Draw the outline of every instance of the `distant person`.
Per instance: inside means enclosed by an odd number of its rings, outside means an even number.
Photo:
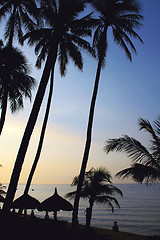
[[[90,218],[90,208],[85,208],[87,209],[83,212],[86,213],[86,225],[87,227],[91,224],[89,224]]]
[[[116,221],[115,221],[113,226],[112,229],[114,232],[118,232],[119,230],[118,226]]]

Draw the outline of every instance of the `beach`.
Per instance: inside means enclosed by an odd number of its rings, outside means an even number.
[[[105,229],[112,229],[113,224],[114,220],[118,222],[119,230],[123,232],[135,233],[145,235],[160,235],[160,204],[159,206],[160,198],[160,184],[155,184],[147,186],[144,184],[119,184],[115,185],[122,190],[123,194],[123,198],[115,196],[118,200],[120,204],[121,208],[117,210],[115,207],[115,211],[113,214],[105,205],[99,206],[95,205],[93,211],[93,215],[91,225],[93,227],[97,227]],[[67,192],[75,190],[73,186],[71,188],[69,184],[56,184],[58,185],[51,184],[45,185],[33,184],[30,189],[29,194],[34,197],[38,199],[40,202],[52,195],[56,186],[59,194],[64,197]],[[85,224],[85,215],[84,211],[88,205],[87,201],[81,200],[80,203],[79,216],[79,220],[80,224]],[[70,212],[59,211],[58,214],[58,220],[63,220],[71,223],[72,213]],[[17,187],[16,198],[23,194],[23,190],[25,185],[21,184]],[[39,218],[44,219],[45,212],[40,212],[35,209],[35,215]],[[49,216],[52,220],[53,216],[53,213],[49,213]],[[30,210],[27,211],[30,213]],[[73,203],[73,201],[70,202]]]
[[[122,231],[115,232],[111,230],[100,228],[93,227],[86,229],[84,225],[79,225],[77,229],[73,231],[71,228],[71,224],[64,221],[56,221],[52,219],[44,220],[46,219],[40,219],[36,217],[26,216],[20,216],[15,213],[11,213],[7,215],[3,213],[1,209],[0,211],[1,233],[1,237],[6,239],[10,238],[15,239],[49,239],[51,238],[60,240],[64,239],[90,240],[88,239],[97,240],[160,240],[160,236],[148,236],[137,234],[133,234],[125,232],[120,232]]]

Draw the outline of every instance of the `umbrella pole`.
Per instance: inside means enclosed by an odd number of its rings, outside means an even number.
[[[24,217],[28,216],[27,215],[27,209],[24,209]]]
[[[57,211],[55,211],[54,214],[54,220],[57,220]]]
[[[22,208],[19,208],[18,213],[21,217],[23,210]]]
[[[47,219],[45,220],[49,219],[48,211],[46,211],[45,219]]]

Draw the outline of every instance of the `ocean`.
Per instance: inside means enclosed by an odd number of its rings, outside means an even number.
[[[126,232],[143,234],[148,235],[160,235],[160,185],[159,183],[146,186],[145,184],[116,184],[115,186],[119,188],[123,193],[123,198],[117,195],[113,196],[118,200],[120,205],[120,209],[115,208],[114,213],[104,205],[97,206],[96,204],[94,205],[91,225],[104,228],[111,229],[114,221],[118,221],[119,230]],[[55,187],[57,187],[58,193],[60,196],[64,197],[67,192],[74,191],[75,187],[71,187],[70,185],[66,184],[59,184],[55,185],[51,184],[33,184],[31,186],[29,194],[37,199],[41,202],[52,195],[54,192]],[[88,204],[87,200],[80,199],[79,216],[79,221],[81,224],[85,224],[85,214],[84,212]],[[58,219],[67,221],[71,222],[72,216],[71,212],[60,211],[58,214]],[[15,199],[24,193],[23,192],[25,185],[23,184],[19,184],[17,189]],[[37,210],[35,210],[35,214],[37,217],[44,218],[46,212],[40,212]],[[50,212],[48,217],[53,218],[53,213]],[[30,211],[28,209],[28,214]],[[73,203],[73,201],[70,202]]]

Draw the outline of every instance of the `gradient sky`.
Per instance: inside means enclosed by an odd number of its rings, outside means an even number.
[[[137,49],[137,55],[133,54],[133,62],[131,63],[126,57],[122,49],[113,42],[112,36],[109,36],[109,46],[106,61],[106,65],[101,74],[100,83],[95,112],[92,140],[92,144],[87,169],[92,167],[105,166],[111,173],[113,177],[119,171],[130,166],[130,161],[125,154],[115,153],[105,154],[103,150],[104,144],[107,139],[120,137],[124,134],[134,137],[147,147],[149,147],[149,138],[146,132],[139,131],[137,121],[139,117],[147,119],[152,123],[157,117],[160,112],[159,106],[160,102],[160,29],[159,25],[160,21],[160,0],[141,0],[142,6],[142,14],[144,15],[143,26],[137,31],[145,43],[143,44],[137,41],[133,41]],[[82,159],[86,136],[86,131],[90,101],[92,93],[97,64],[96,60],[92,59],[84,54],[84,67],[83,72],[78,71],[71,62],[68,67],[67,75],[62,79],[56,66],[55,77],[54,92],[47,130],[40,160],[32,183],[40,184],[45,183],[55,184],[60,183],[71,183],[74,176],[79,174]],[[1,154],[0,163],[3,167],[0,170],[0,182],[5,184],[9,182],[12,171],[18,150],[32,105],[35,97],[36,89],[33,93],[33,98],[32,103],[26,100],[24,109],[13,115],[10,112],[8,107],[7,117],[0,141],[0,152]],[[33,162],[37,146],[47,98],[45,97],[37,123],[28,150],[20,177],[19,183],[25,183]],[[35,60],[34,49],[24,46],[23,50],[32,66],[32,74],[36,79],[38,83],[41,77],[42,70],[36,70],[34,67]],[[123,184],[129,180],[122,181],[114,177],[114,183],[122,182]],[[2,29],[0,33],[2,36]]]

